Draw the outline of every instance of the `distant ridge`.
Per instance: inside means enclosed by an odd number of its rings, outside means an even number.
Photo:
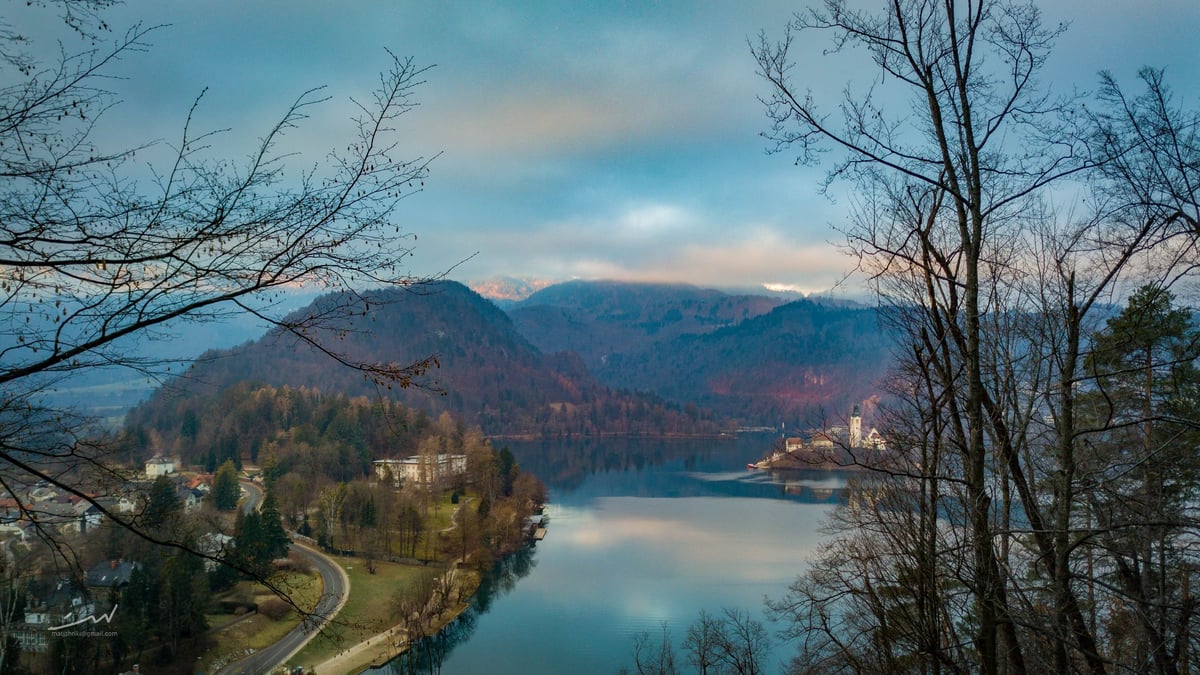
[[[508,276],[498,276],[487,279],[464,282],[466,286],[483,297],[493,301],[502,307],[524,300],[536,292],[558,282],[545,279],[524,279]]]
[[[353,395],[385,396],[435,416],[447,411],[466,424],[479,426],[488,434],[551,437],[574,434],[625,433],[716,434],[724,425],[694,410],[686,413],[651,396],[614,392],[597,382],[576,354],[544,354],[518,332],[509,317],[490,301],[457,282],[444,281],[423,285],[419,291],[379,290],[361,294],[374,309],[366,315],[355,316],[343,334],[326,333],[320,337],[356,361],[409,363],[433,354],[441,364],[420,382],[423,387],[381,389],[297,339],[276,332],[229,350],[210,352],[131,415],[132,419],[152,420],[169,414],[175,397],[212,396],[239,382],[310,388]],[[301,312],[319,313],[342,297],[325,295]]]
[[[850,407],[879,395],[878,381],[890,364],[890,341],[879,327],[875,311],[849,301],[823,298],[787,300],[778,296],[728,293],[681,284],[647,284],[607,281],[572,281],[545,288],[507,310],[521,333],[545,353],[561,351],[577,353],[600,382],[614,388],[652,392],[671,401],[693,404],[748,425],[805,424],[822,415],[848,414]]]
[[[591,370],[601,370],[611,355],[638,353],[682,335],[703,334],[767,313],[784,302],[778,298],[748,295],[737,296],[684,284],[657,284],[611,281],[572,281],[551,286],[510,307],[508,312],[519,332],[544,352],[570,351],[579,355]]]
[[[441,280],[417,291],[377,290],[361,294],[374,309],[353,319],[346,334],[322,336],[354,360],[407,363],[435,354],[440,364],[417,388],[383,390],[292,337],[274,332],[229,350],[211,351],[129,416],[158,428],[170,428],[174,399],[192,396],[214,396],[237,383],[306,387],[352,395],[385,396],[433,416],[446,412],[493,435],[557,438],[578,434],[709,435],[741,426],[811,426],[817,419],[844,417],[852,406],[879,397],[879,381],[890,364],[890,341],[878,325],[875,310],[819,300],[792,301],[761,295],[734,295],[684,284],[573,281],[547,286],[505,310],[460,283]],[[318,313],[339,297],[326,295],[300,311]]]

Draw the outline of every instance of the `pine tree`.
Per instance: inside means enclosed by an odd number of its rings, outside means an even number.
[[[260,513],[253,511],[243,514],[239,512],[234,538],[237,558],[242,568],[256,575],[265,576],[269,570],[269,565],[272,558],[263,524],[263,520]]]
[[[215,508],[222,511],[227,511],[236,509],[240,495],[240,487],[238,483],[237,470],[232,460],[226,460],[218,469],[214,477],[212,489],[212,496]]]
[[[262,505],[260,514],[263,533],[268,559],[273,559],[286,556],[290,543],[290,539],[283,527],[278,505],[273,490],[268,487]]]
[[[166,529],[175,524],[182,513],[182,505],[172,481],[166,475],[160,475],[155,480],[151,488],[146,508],[142,516],[144,525],[149,531],[156,532]]]

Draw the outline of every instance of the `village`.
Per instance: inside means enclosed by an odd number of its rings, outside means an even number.
[[[210,474],[182,464],[178,458],[157,454],[127,474],[116,489],[94,488],[79,495],[43,481],[0,501],[0,547],[4,555],[4,615],[0,626],[25,663],[47,663],[70,649],[69,644],[93,643],[96,638],[117,642],[130,637],[127,595],[148,572],[135,547],[129,552],[110,551],[114,532],[125,531],[123,523],[138,522],[158,507],[151,503],[163,495],[192,532],[203,532],[190,543],[206,587],[212,586],[213,599],[202,599],[208,619],[191,635],[197,662],[219,668],[262,650],[228,652],[221,644],[241,637],[221,638],[227,620],[219,618],[222,607],[236,614],[230,618],[250,618],[273,602],[270,591],[255,590],[249,601],[232,601],[216,593],[231,582],[218,582],[225,559],[247,566],[240,547],[248,545],[239,532],[252,513],[257,523],[270,480],[259,467],[248,466],[233,474],[231,462]],[[477,550],[463,550],[466,534],[449,534],[462,527],[461,509],[469,505],[478,511],[479,497],[459,497],[466,489],[468,456],[459,452],[374,460],[372,486],[399,494],[405,489],[444,495],[433,498],[431,516],[440,525],[424,527],[422,539],[437,543],[396,553],[427,556],[419,561],[386,552],[349,551],[344,541],[332,548],[332,540],[315,532],[328,555],[325,566],[368,569],[383,565],[430,565],[430,554],[439,560],[454,549],[462,565],[467,554],[493,559]],[[303,556],[318,556],[318,540],[295,532],[283,536],[309,544],[264,564],[263,577],[321,567],[321,561],[302,562]],[[76,560],[45,564],[37,553],[48,536],[70,544]],[[532,542],[545,537],[547,521],[538,509],[521,520],[519,539]],[[218,495],[231,489],[235,513],[221,514]],[[280,618],[275,616],[239,623],[242,636],[247,626],[268,626]],[[484,519],[473,512],[470,519],[471,536],[479,536]],[[321,574],[314,576],[318,596],[331,592]],[[353,592],[348,582],[340,587],[339,610]],[[166,648],[150,638],[148,655]],[[315,631],[302,631],[301,646],[315,636]]]

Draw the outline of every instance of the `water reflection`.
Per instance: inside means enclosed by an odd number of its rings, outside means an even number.
[[[500,563],[479,592],[472,607],[447,629],[375,673],[590,673],[609,675],[627,664],[634,633],[656,632],[665,620],[680,637],[702,608],[713,613],[730,606],[759,615],[764,596],[780,597],[821,541],[821,524],[831,505],[841,499],[850,474],[828,470],[748,471],[745,464],[763,453],[764,440],[712,442],[616,441],[573,443],[509,443],[521,467],[544,478],[550,488],[550,526],[547,540]],[[771,657],[779,664],[790,658],[790,648],[782,644]]]
[[[530,546],[506,557],[495,565],[489,574],[484,576],[469,608],[435,635],[422,639],[412,648],[381,667],[364,670],[363,674],[390,675],[413,675],[421,673],[437,674],[441,672],[442,665],[456,647],[466,642],[474,632],[481,616],[490,610],[495,599],[511,592],[515,589],[519,580],[529,575],[537,564],[534,547]]]
[[[750,471],[745,468],[746,462],[758,458],[770,444],[769,436],[754,435],[718,440],[669,440],[625,439],[617,441],[588,439],[569,443],[539,441],[507,443],[523,470],[531,471],[545,482],[551,491],[553,500],[560,503],[586,504],[597,499],[620,496],[656,498],[723,496],[751,498],[786,498],[808,503],[836,503],[850,474],[844,471],[817,469]]]
[[[587,438],[568,441],[507,441],[497,444],[506,445],[511,449],[523,470],[530,471],[554,491],[570,492],[582,486],[589,477],[611,473],[623,474],[630,471],[638,471],[680,461],[689,469],[703,462],[713,454],[714,448],[738,443],[735,439],[698,441],[692,440],[666,441],[659,439],[605,439]]]

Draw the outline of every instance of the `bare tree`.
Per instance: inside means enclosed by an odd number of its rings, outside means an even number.
[[[697,619],[688,627],[683,646],[689,665],[693,666],[699,675],[709,675],[710,671],[717,672],[718,654],[722,626],[720,620],[702,609]]]
[[[134,519],[115,513],[99,496],[105,488],[119,490],[129,472],[85,415],[55,406],[43,394],[74,376],[101,368],[126,368],[153,378],[167,374],[165,363],[141,356],[137,345],[161,335],[177,322],[206,322],[248,311],[279,334],[306,344],[383,386],[408,386],[433,363],[429,357],[409,363],[362,363],[338,351],[334,339],[346,318],[373,309],[355,290],[368,287],[410,287],[422,281],[404,273],[401,264],[411,250],[411,236],[395,221],[399,202],[421,189],[428,172],[430,157],[399,157],[395,124],[417,104],[411,99],[426,70],[392,54],[372,96],[356,101],[346,138],[308,168],[294,166],[300,158],[286,147],[286,139],[326,97],[319,88],[302,93],[264,134],[242,164],[211,156],[212,132],[198,131],[203,98],[196,99],[175,141],[111,150],[98,135],[98,120],[115,115],[120,103],[105,86],[116,61],[140,56],[153,29],[137,25],[107,44],[108,28],[100,16],[108,0],[42,3],[61,9],[66,24],[84,36],[83,47],[47,64],[28,54],[28,39],[12,30],[0,35],[0,64],[8,84],[0,88],[0,494],[16,498],[42,538],[67,555],[53,523],[25,499],[28,488],[41,481],[89,502],[109,519],[161,544],[182,545],[150,534]],[[277,305],[285,290],[299,286],[336,291],[317,313],[284,314]],[[174,158],[146,173],[134,157],[148,149],[167,150]]]
[[[1099,97],[1101,105],[1089,110],[1089,117],[1096,131],[1091,139],[1095,154],[1106,158],[1101,171],[1107,182],[1099,193],[1105,205],[1112,213],[1159,224],[1173,232],[1181,231],[1192,238],[1200,237],[1200,181],[1195,168],[1200,160],[1200,111],[1189,109],[1180,104],[1165,81],[1163,71],[1145,67],[1138,73],[1145,89],[1139,96],[1129,97],[1110,73],[1102,71]]]
[[[677,675],[679,671],[675,662],[676,657],[669,627],[667,622],[660,622],[660,636],[656,644],[648,631],[642,631],[635,635],[633,652],[634,660],[634,666],[638,675]]]
[[[829,181],[848,180],[854,189],[846,242],[881,299],[885,319],[900,337],[887,426],[889,453],[863,463],[876,475],[861,486],[864,501],[841,508],[834,523],[837,538],[776,608],[787,614],[823,667],[851,671],[1107,672],[1114,657],[1092,603],[1099,576],[1084,553],[1097,534],[1086,499],[1096,489],[1083,452],[1094,429],[1079,418],[1080,394],[1095,384],[1083,369],[1104,305],[1137,274],[1170,284],[1195,267],[1196,117],[1175,106],[1153,70],[1143,74],[1148,94],[1130,101],[1105,77],[1098,108],[1086,109],[1081,98],[1060,98],[1037,86],[1038,71],[1061,28],[1045,28],[1035,5],[1003,0],[910,0],[887,3],[879,12],[859,11],[838,0],[795,17],[781,43],[760,40],[753,50],[770,92],[765,100],[777,149],[798,150],[800,162],[815,162],[828,150],[834,158]],[[789,51],[799,37],[828,33],[835,52],[861,46],[879,70],[869,89],[846,93],[836,115],[823,112],[802,89]],[[1049,190],[1069,192],[1084,178],[1097,187],[1084,214],[1060,214],[1047,206]]]

